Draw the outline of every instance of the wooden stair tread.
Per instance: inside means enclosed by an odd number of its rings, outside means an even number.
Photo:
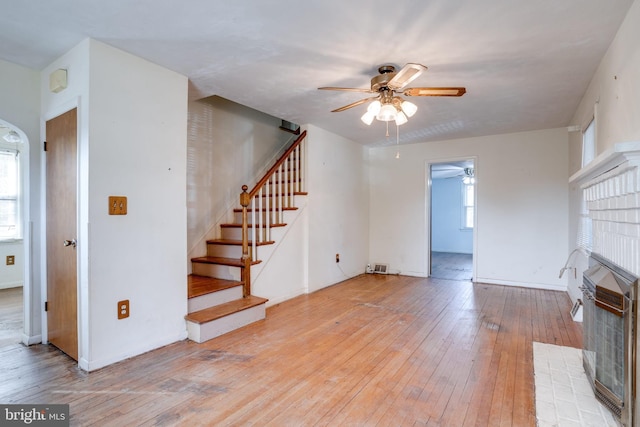
[[[241,246],[242,244],[242,240],[222,239],[210,239],[212,240],[207,240],[207,244],[213,244],[228,245]],[[261,241],[256,243],[256,246],[270,245],[275,243],[275,241]],[[252,246],[252,241],[249,241],[249,246]]]
[[[244,267],[244,264],[241,259],[235,258],[217,257],[206,256],[202,257],[192,258],[191,261],[196,263],[215,264],[231,266],[238,267]],[[253,265],[261,263],[261,260],[253,260],[251,264]]]
[[[221,229],[222,228],[241,228],[243,224],[239,223],[229,223],[225,224],[220,224]],[[271,224],[268,226],[272,228],[279,227],[283,227],[287,225],[286,223],[273,223],[275,224]],[[248,228],[252,228],[253,224],[248,224]],[[266,224],[262,224],[262,228],[266,228]]]
[[[201,324],[206,323],[249,308],[255,307],[268,301],[268,299],[249,295],[248,297],[232,301],[192,313],[185,316],[186,320],[194,323]]]
[[[215,292],[243,285],[243,282],[222,279],[192,274],[188,276],[188,298],[193,298]]]

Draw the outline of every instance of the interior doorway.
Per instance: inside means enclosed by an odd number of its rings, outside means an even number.
[[[476,210],[476,192],[475,159],[463,159],[430,164],[429,171],[430,228],[429,251],[429,276],[434,278],[463,281],[472,281],[474,277],[474,245]]]
[[[29,150],[28,140],[24,132],[0,118],[0,348],[20,344],[28,334],[26,317],[30,315],[28,300],[28,288],[31,279],[28,275],[30,259],[30,234],[28,225],[29,193],[28,177],[29,165]]]
[[[77,282],[77,255],[76,246],[77,222],[77,109],[75,108],[46,122],[46,135],[47,141],[46,164],[47,267],[47,297],[46,308],[48,341],[72,358],[78,361]]]

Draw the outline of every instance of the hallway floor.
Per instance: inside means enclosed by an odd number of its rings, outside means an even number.
[[[441,252],[432,252],[431,265],[431,277],[441,279],[465,281],[469,281],[472,280],[472,255],[468,254]]]
[[[0,289],[0,347],[4,347],[8,345],[19,343],[21,340],[23,325],[23,287]]]

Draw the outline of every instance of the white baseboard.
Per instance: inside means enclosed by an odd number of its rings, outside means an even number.
[[[537,289],[550,290],[560,291],[567,292],[567,286],[565,285],[541,284],[539,283],[521,282],[509,280],[499,280],[479,277],[474,281],[477,283],[482,283],[500,285],[516,287],[520,287]]]
[[[42,343],[42,335],[39,335],[29,336],[25,334],[22,334],[21,340],[24,345],[28,346],[36,344]]]
[[[15,281],[11,282],[6,282],[0,283],[0,289],[6,289],[19,287],[23,287],[23,281]]]

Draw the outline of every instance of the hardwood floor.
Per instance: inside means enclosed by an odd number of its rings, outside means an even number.
[[[440,279],[459,280],[472,280],[472,254],[467,254],[440,252],[431,251],[431,277]]]
[[[15,344],[21,341],[23,326],[23,287],[15,287],[17,288],[0,289],[0,348],[9,345]]]
[[[377,426],[535,426],[532,341],[580,347],[582,338],[581,325],[570,320],[570,301],[565,293],[550,291],[399,276],[364,275],[317,292],[293,299],[268,309],[267,319],[202,344],[179,342],[91,373],[81,372],[73,361],[46,344],[28,348],[18,345],[0,350],[0,403],[69,403],[73,426],[174,425]]]

